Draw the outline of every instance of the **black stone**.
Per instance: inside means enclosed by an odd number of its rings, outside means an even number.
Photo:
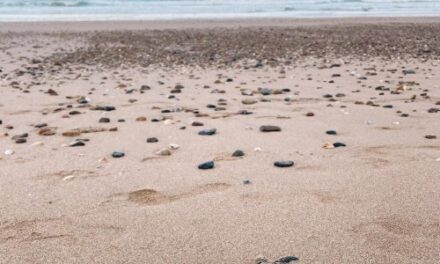
[[[334,130],[327,130],[326,133],[328,135],[337,135],[337,132]]]
[[[216,134],[216,129],[214,128],[210,128],[212,129],[206,129],[199,131],[198,135],[199,133],[199,135],[210,136]]]
[[[274,166],[282,168],[288,167],[292,167],[294,164],[294,162],[289,160],[285,160],[287,161],[276,161],[274,162]]]
[[[335,148],[342,147],[346,147],[346,144],[340,142],[337,142],[333,143],[333,145]]]
[[[112,157],[115,158],[120,158],[125,156],[125,153],[116,151],[112,153]]]
[[[245,155],[245,153],[241,150],[237,150],[233,152],[232,155],[234,157],[241,157]]]
[[[212,161],[207,161],[209,162],[205,162],[198,165],[198,168],[203,170],[212,169],[214,168],[214,162]]]
[[[281,130],[281,128],[277,126],[268,125],[264,125],[260,127],[260,131],[263,132],[280,132]]]
[[[146,139],[147,143],[156,143],[160,141],[155,137],[151,137]]]

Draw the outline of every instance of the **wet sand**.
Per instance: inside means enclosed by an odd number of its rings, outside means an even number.
[[[438,263],[440,240],[440,76],[439,19],[394,19],[284,20],[272,20],[94,23],[1,23],[0,31],[0,263],[272,263],[283,257],[293,256],[291,263]],[[283,168],[274,166],[275,161],[294,161],[294,166]],[[214,161],[213,169],[202,170],[197,167],[207,161]],[[276,126],[279,131],[261,132],[261,126]],[[231,155],[240,149],[245,156]],[[214,135],[202,135],[215,128]]]

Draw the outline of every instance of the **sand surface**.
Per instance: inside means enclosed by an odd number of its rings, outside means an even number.
[[[256,263],[257,258],[265,258],[269,263],[286,256],[296,256],[300,263],[440,263],[440,54],[437,19],[383,20],[380,27],[372,19],[362,21],[339,21],[332,24],[317,20],[231,23],[233,31],[222,22],[205,22],[216,30],[193,22],[144,22],[128,28],[112,23],[36,23],[2,23],[0,28],[0,263]],[[281,132],[262,133],[259,128],[265,124],[281,127]],[[296,164],[288,168],[274,167],[274,161],[291,160]],[[198,170],[198,164],[212,160],[216,163],[212,170]],[[216,135],[200,136],[198,131],[216,127]],[[96,110],[96,106],[114,106],[114,111]],[[246,154],[242,157],[231,157],[237,148]],[[113,151],[124,152],[124,158],[112,158]],[[77,139],[86,146],[69,147]],[[158,143],[146,143],[150,137],[157,137]],[[325,148],[339,142],[346,147]],[[154,31],[146,30],[151,23],[158,25]],[[99,123],[102,117],[111,119],[109,123]],[[261,88],[269,88],[269,95],[263,95]],[[328,129],[336,131],[336,135],[327,134]],[[160,150],[171,155],[157,155]]]

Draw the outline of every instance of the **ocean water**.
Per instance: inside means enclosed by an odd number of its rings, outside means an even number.
[[[94,20],[138,20],[192,18],[224,18],[257,17],[285,17],[289,18],[316,17],[341,17],[364,16],[440,16],[440,0],[0,0],[0,21],[9,21]]]

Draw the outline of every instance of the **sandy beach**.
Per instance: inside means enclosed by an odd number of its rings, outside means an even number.
[[[343,19],[271,19],[154,21],[132,22],[68,22],[0,23],[0,263],[279,263],[385,263],[440,264],[440,18],[347,18]]]

